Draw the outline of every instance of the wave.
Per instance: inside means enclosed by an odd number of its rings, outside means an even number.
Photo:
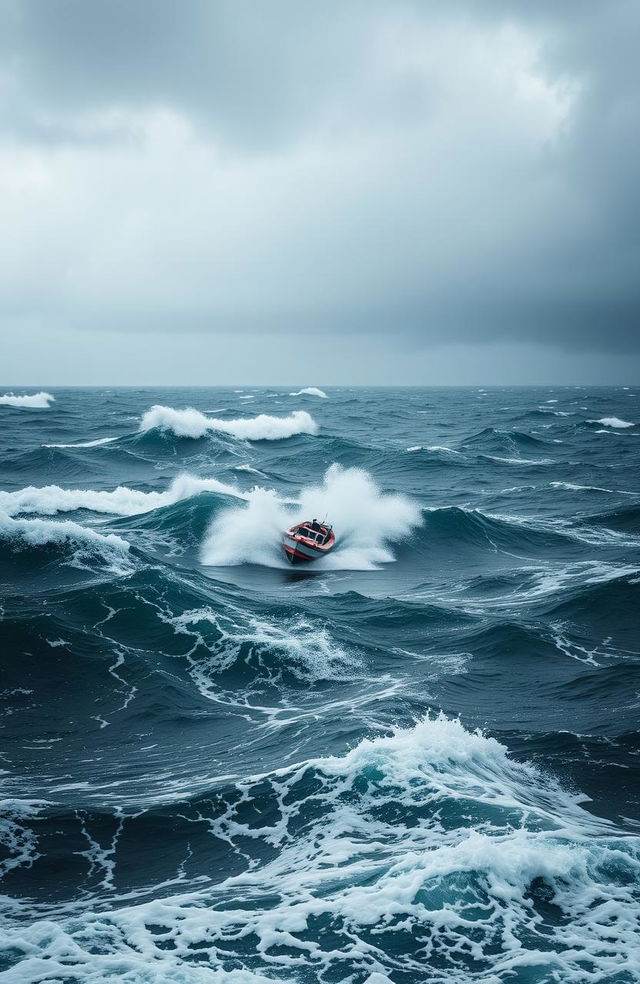
[[[65,489],[58,486],[30,487],[14,492],[0,492],[0,507],[10,515],[25,513],[37,513],[45,515],[82,510],[113,515],[130,516],[151,511],[198,495],[204,492],[213,492],[237,498],[247,498],[246,494],[231,486],[214,479],[206,479],[184,474],[177,477],[165,492],[145,492],[121,486],[112,491],[76,489]]]
[[[214,984],[263,984],[294,970],[315,980],[360,980],[378,984],[392,979],[423,980],[425,967],[435,984],[465,984],[472,978],[492,980],[521,976],[572,981],[603,980],[626,974],[631,981],[637,934],[638,837],[613,838],[611,825],[584,810],[585,796],[566,792],[551,777],[512,759],[502,743],[441,715],[361,741],[345,754],[300,761],[278,770],[219,783],[211,791],[165,809],[121,818],[109,857],[111,884],[117,884],[122,841],[140,845],[155,837],[154,861],[162,865],[165,828],[181,838],[168,855],[181,861],[147,903],[130,894],[93,909],[87,896],[67,915],[6,920],[3,945],[12,980],[40,981],[43,964],[55,979],[104,979],[114,970],[131,981],[210,981]],[[96,866],[99,844],[88,836],[85,816],[69,818],[75,860]],[[189,880],[190,844],[197,838],[196,858],[211,858],[206,879]],[[56,830],[66,824],[52,812]],[[88,846],[79,858],[78,842]]]
[[[492,427],[487,427],[466,439],[465,445],[491,445],[506,448],[546,446],[548,442],[529,434],[517,430],[507,431],[499,430]]]
[[[555,548],[565,552],[578,550],[572,531],[514,516],[494,515],[477,510],[452,506],[426,509],[424,526],[417,539],[410,544],[408,549],[425,549],[432,553],[440,550],[451,558],[460,550],[467,551],[472,545],[483,551],[508,553],[513,550],[538,551],[541,555]]]
[[[552,596],[546,612],[556,617],[572,621],[582,627],[589,626],[591,634],[597,636],[606,643],[633,652],[637,649],[637,613],[640,600],[640,571],[637,566],[631,566],[626,569],[622,568],[608,575],[603,571],[600,575],[596,572],[582,581],[568,597],[558,598]]]
[[[415,445],[407,448],[406,451],[412,453],[424,451],[434,453],[438,453],[463,456],[461,452],[445,446],[429,446]]]
[[[625,532],[640,534],[640,505],[630,505],[628,506],[610,510],[585,517],[584,522],[602,525],[608,528]]]
[[[49,408],[50,403],[55,401],[55,397],[47,392],[42,391],[36,394],[26,395],[17,395],[10,393],[0,396],[0,405],[4,405],[17,408]]]
[[[596,423],[601,424],[606,427],[623,429],[636,426],[631,422],[629,422],[617,417],[605,417],[595,420],[589,420],[586,422],[594,424]]]
[[[304,395],[308,395],[326,399],[327,395],[324,391],[316,387],[306,387],[296,392],[292,392],[288,395],[295,397]]]
[[[236,609],[223,611],[209,606],[182,612],[176,616],[158,616],[178,635],[183,635],[194,642],[189,655],[192,676],[203,697],[219,696],[221,674],[234,669],[233,685],[236,690],[241,686],[237,674],[239,669],[244,677],[242,691],[245,698],[250,695],[257,677],[276,682],[288,674],[307,682],[326,680],[350,681],[362,668],[358,658],[335,641],[326,627],[302,616],[294,616],[276,621],[247,613]]]
[[[211,431],[227,434],[236,438],[255,441],[284,439],[300,434],[318,434],[318,426],[310,415],[305,411],[295,411],[285,418],[261,414],[254,418],[227,420],[207,417],[199,411],[192,408],[180,410],[160,405],[154,405],[144,414],[139,428],[141,432],[156,430],[173,433],[176,437],[201,438]]]
[[[382,493],[368,473],[358,468],[343,468],[335,463],[327,471],[322,485],[303,490],[295,506],[285,504],[274,491],[257,488],[247,494],[248,506],[244,508],[232,508],[216,516],[203,544],[201,554],[202,563],[209,566],[234,566],[242,564],[257,564],[274,567],[286,567],[287,563],[280,550],[281,532],[294,522],[314,517],[326,518],[337,530],[338,544],[331,554],[315,562],[315,570],[370,570],[395,559],[390,545],[400,541],[423,522],[419,508],[405,496]]]
[[[15,519],[0,512],[0,540],[7,542],[14,552],[41,548],[54,547],[71,548],[75,551],[73,559],[79,567],[84,559],[98,559],[104,561],[114,570],[122,572],[131,545],[126,540],[115,534],[102,534],[71,521],[56,521],[37,519]]]
[[[563,481],[554,481],[550,483],[550,487],[563,489],[569,491],[599,492],[604,493],[618,495],[633,496],[637,494],[629,491],[608,489],[602,487],[581,485]]]
[[[265,473],[254,467],[246,463],[232,467],[234,471],[255,474],[263,478],[267,477]]]
[[[100,446],[114,442],[119,438],[115,437],[104,437],[92,441],[63,444],[47,444],[41,445],[46,448],[56,448],[60,449],[75,448],[88,448]]]
[[[498,463],[512,465],[521,465],[540,466],[551,465],[555,463],[553,459],[546,458],[536,459],[531,459],[512,457],[504,457],[486,454],[484,454],[479,457]]]

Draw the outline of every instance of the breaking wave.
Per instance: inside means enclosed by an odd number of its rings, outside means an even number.
[[[331,389],[328,400],[256,388],[251,411],[233,392],[175,389],[65,390],[47,413],[0,408],[0,614],[2,766],[0,980],[5,984],[107,984],[346,984],[633,984],[640,968],[640,734],[638,730],[640,565],[639,425],[623,429],[585,421],[588,413],[629,415],[629,404],[612,390]],[[209,425],[221,419],[288,412],[313,403],[331,411],[319,436],[248,444]],[[339,539],[327,558],[292,569],[281,554],[280,533],[290,520],[326,516]],[[150,405],[200,408],[191,424],[202,441],[137,430]],[[544,457],[555,464],[516,468]]]
[[[0,405],[4,405],[17,408],[48,408],[51,402],[55,402],[55,397],[47,392],[42,391],[38,393],[30,395],[17,395],[9,393],[0,396]]]
[[[313,396],[326,399],[327,395],[324,391],[316,387],[306,387],[296,392],[292,392],[288,395],[294,397],[306,395]]]
[[[42,446],[49,448],[67,449],[70,448],[91,448],[115,442],[118,437],[104,437],[93,441],[72,443],[46,444]]]
[[[85,558],[100,559],[115,569],[122,570],[122,563],[126,560],[130,545],[126,540],[115,534],[102,534],[71,521],[55,521],[38,519],[15,519],[0,512],[0,541],[4,541],[12,551],[16,552],[48,547],[69,548],[74,552],[73,559],[78,563]]]
[[[343,468],[335,463],[327,471],[322,485],[304,489],[295,505],[283,502],[274,491],[257,488],[247,495],[247,507],[226,510],[216,516],[202,546],[201,557],[203,564],[211,566],[231,566],[246,564],[282,567],[287,565],[279,547],[282,530],[297,521],[314,517],[325,518],[338,530],[339,542],[330,555],[315,562],[316,569],[370,570],[395,559],[390,545],[400,541],[423,522],[420,508],[404,495],[383,494],[367,472],[357,468]]]
[[[604,417],[599,419],[586,421],[589,423],[596,423],[601,424],[606,427],[623,429],[635,426],[632,422],[629,422],[617,417]]]
[[[173,504],[198,495],[203,492],[213,492],[238,498],[247,498],[247,494],[215,479],[204,479],[185,474],[177,476],[165,492],[145,492],[121,486],[112,491],[77,489],[65,489],[58,486],[29,487],[16,492],[0,492],[0,507],[10,515],[25,513],[37,513],[45,515],[82,510],[124,516],[131,516]]]
[[[261,414],[253,418],[229,420],[208,417],[193,408],[178,410],[167,406],[155,405],[143,415],[139,430],[145,432],[156,429],[162,432],[169,432],[178,437],[201,438],[211,431],[227,434],[240,439],[256,441],[285,439],[299,434],[316,435],[319,427],[306,411],[295,411],[286,417],[277,417],[265,414]]]
[[[382,736],[364,739],[344,755],[308,759],[277,770],[225,782],[209,793],[176,803],[171,813],[155,808],[142,815],[120,818],[119,840],[153,836],[170,821],[175,836],[197,842],[201,856],[211,858],[210,876],[190,883],[186,875],[168,880],[163,894],[148,901],[125,896],[107,911],[93,911],[87,901],[74,912],[7,927],[2,944],[15,981],[40,982],[44,963],[51,979],[103,981],[116,969],[123,979],[159,984],[168,980],[223,984],[263,984],[297,980],[297,968],[313,980],[359,980],[371,984],[428,979],[436,984],[466,984],[470,980],[560,980],[577,984],[608,980],[631,981],[635,977],[639,862],[637,838],[614,837],[611,827],[583,810],[584,797],[566,792],[531,766],[514,762],[501,743],[440,714]],[[102,872],[107,891],[120,846],[116,835],[110,855],[88,836],[84,814],[65,824],[85,837],[84,859]]]

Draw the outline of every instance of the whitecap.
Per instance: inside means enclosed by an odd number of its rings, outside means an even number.
[[[62,449],[69,448],[88,448],[100,446],[111,443],[117,440],[117,437],[104,437],[93,441],[73,443],[63,444],[44,444],[43,447],[50,448],[58,448]]]
[[[35,394],[27,395],[17,395],[10,393],[0,396],[0,404],[17,408],[49,408],[50,403],[55,401],[55,397],[47,392],[42,391]]]
[[[586,421],[589,423],[599,423],[606,427],[615,428],[627,428],[635,426],[632,422],[625,421],[617,417],[604,417],[599,419]]]
[[[241,465],[234,466],[233,470],[239,472],[244,472],[248,473],[255,474],[261,477],[267,477],[265,473],[254,467],[248,464],[239,464]]]
[[[292,392],[288,395],[294,397],[306,395],[313,396],[326,399],[327,395],[324,391],[316,387],[306,387],[296,392]]]
[[[198,478],[188,474],[182,474],[174,479],[169,488],[161,492],[145,492],[122,486],[110,491],[83,489],[65,489],[55,485],[40,487],[30,486],[15,492],[0,491],[0,507],[9,515],[17,515],[21,513],[34,513],[45,515],[82,510],[113,515],[130,516],[140,514],[196,496],[203,492],[213,492],[238,498],[247,498],[247,494],[216,479]]]
[[[278,417],[262,414],[252,418],[229,420],[207,417],[199,411],[193,408],[179,410],[156,404],[145,413],[140,424],[140,431],[145,432],[155,429],[165,432],[170,432],[179,437],[201,438],[211,431],[225,433],[240,439],[251,440],[278,440],[301,434],[317,434],[318,426],[310,415],[305,411],[294,411],[287,417]]]
[[[490,455],[484,455],[484,457],[496,462],[515,465],[545,465],[554,464],[553,459],[544,458],[540,459],[513,458]]]
[[[635,493],[622,490],[613,490],[601,487],[587,486],[561,481],[552,481],[549,486],[556,488],[561,488],[570,491],[592,491],[620,495],[635,495]]]
[[[14,550],[21,550],[50,546],[70,546],[75,552],[71,562],[82,568],[86,559],[97,558],[107,563],[110,569],[117,573],[129,573],[130,567],[125,564],[130,545],[126,540],[115,534],[102,534],[71,521],[57,521],[38,519],[15,519],[4,513],[0,513],[0,538],[9,542]]]

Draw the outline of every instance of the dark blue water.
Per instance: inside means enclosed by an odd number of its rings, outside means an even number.
[[[262,984],[267,981],[375,984],[426,982],[632,982],[640,979],[640,389],[330,389],[318,394],[238,389],[61,389],[25,402],[0,398],[0,644],[2,656],[3,874],[0,981]],[[290,568],[279,549],[279,533],[291,520],[316,517],[332,522],[339,541],[332,555],[307,568]]]

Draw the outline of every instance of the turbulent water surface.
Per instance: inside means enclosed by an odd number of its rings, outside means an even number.
[[[487,982],[632,982],[640,980],[640,389],[327,389],[303,386],[293,389],[0,390],[0,552],[3,788],[0,982],[124,982],[192,984]],[[279,533],[290,521],[315,517],[332,521],[339,541],[333,553],[307,569],[289,567],[279,548]]]

